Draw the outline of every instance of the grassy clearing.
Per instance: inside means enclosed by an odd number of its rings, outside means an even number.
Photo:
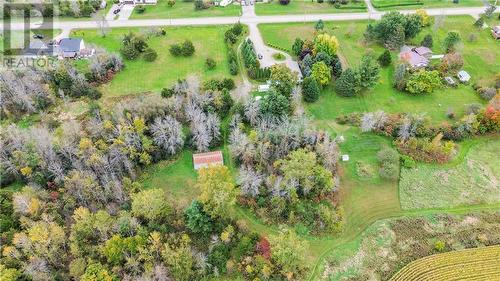
[[[224,33],[229,27],[225,26],[209,27],[166,27],[167,36],[154,37],[148,40],[148,45],[158,52],[158,58],[153,62],[147,62],[140,58],[133,61],[125,61],[125,69],[117,74],[111,82],[101,87],[104,97],[114,97],[147,92],[159,92],[162,88],[171,86],[176,80],[185,78],[189,75],[197,75],[203,80],[211,78],[230,76],[227,60],[226,47],[224,40]],[[140,33],[141,29],[118,28],[112,30],[105,38],[101,37],[96,30],[80,30],[72,32],[72,36],[84,38],[87,43],[94,44],[105,48],[111,52],[119,52],[122,37],[130,31]],[[173,57],[168,50],[170,45],[181,42],[188,39],[192,41],[196,50],[194,55],[190,57]],[[205,61],[208,57],[213,58],[217,63],[215,70],[206,70]]]
[[[427,208],[444,208],[463,205],[468,205],[500,202],[500,185],[498,177],[500,174],[500,161],[496,155],[500,148],[500,143],[499,139],[487,138],[486,139],[466,141],[476,143],[468,152],[466,156],[457,163],[451,163],[445,166],[432,164],[422,164],[414,169],[402,169],[400,183],[400,196],[403,209]],[[462,145],[467,146],[467,142]]]
[[[381,70],[379,83],[369,92],[354,98],[346,98],[336,95],[331,86],[324,89],[319,101],[309,105],[309,111],[315,119],[324,120],[331,120],[340,115],[352,112],[358,112],[382,110],[393,113],[400,112],[425,113],[435,122],[441,122],[447,120],[446,113],[451,108],[458,117],[464,115],[466,104],[477,103],[484,103],[471,87],[462,85],[455,89],[445,87],[429,95],[423,96],[412,96],[395,90],[392,86],[392,79],[394,68],[390,66]],[[464,39],[463,48],[461,48],[465,64],[464,69],[468,71],[475,81],[487,84],[500,70],[500,54],[495,52],[498,42],[492,39],[487,29],[479,31],[472,26],[473,20],[471,17],[448,17],[443,27],[434,33],[430,28],[424,29],[414,41],[418,42],[428,33],[432,33],[434,37],[434,43],[433,52],[442,54],[442,43],[448,31],[461,27],[458,31]],[[356,67],[363,55],[367,53],[379,56],[384,49],[377,44],[367,44],[362,38],[368,21],[347,22],[327,22],[324,29],[338,37],[340,43],[339,54],[344,62],[350,67]],[[290,49],[296,37],[312,39],[314,35],[314,23],[287,23],[285,24],[268,24],[258,25],[264,38],[265,42],[284,48]],[[471,42],[465,40],[471,32],[478,35],[477,41]],[[397,52],[393,52],[393,60],[397,59]]]
[[[192,157],[193,152],[189,150],[185,150],[175,159],[162,161],[149,167],[143,171],[142,176],[139,180],[145,189],[154,188],[162,188],[166,190],[169,197],[178,202],[182,206],[189,204],[198,194],[198,192],[194,186],[196,181],[197,173],[193,168]]]
[[[489,280],[495,276],[500,276],[499,258],[500,254],[500,245],[474,249],[470,249],[429,256],[412,262],[406,266],[390,279],[393,281],[411,281],[430,279],[438,281],[456,279],[465,280]]]
[[[362,1],[356,4],[352,3],[345,5],[343,5],[339,8],[335,8],[335,6],[326,2],[322,3],[317,3],[316,1],[304,0],[291,0],[288,5],[282,5],[277,1],[273,1],[269,3],[257,3],[255,6],[255,13],[258,15],[266,15],[289,14],[310,14],[333,13],[360,12],[366,11],[366,7],[364,2]]]
[[[173,18],[207,17],[235,16],[239,16],[241,12],[241,6],[236,4],[232,4],[225,7],[218,7],[214,6],[203,10],[195,10],[194,6],[194,2],[189,2],[177,1],[173,7],[168,7],[168,0],[159,0],[156,5],[145,5],[145,13],[138,13],[136,8],[129,19],[151,19],[160,18],[164,19]]]
[[[454,4],[452,0],[426,0],[422,1],[416,0],[370,0],[375,8],[383,10],[391,10],[409,8],[407,9],[424,8],[451,7],[466,7],[483,6],[484,4],[482,0],[460,0],[458,4]],[[495,1],[489,1],[493,3]]]

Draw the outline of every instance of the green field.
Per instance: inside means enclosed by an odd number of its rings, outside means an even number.
[[[375,8],[383,10],[388,9],[405,9],[426,8],[449,7],[459,7],[482,6],[484,5],[482,0],[460,0],[458,4],[453,3],[453,0],[422,0],[424,1],[416,0],[371,0],[372,4]],[[493,3],[495,1],[489,1]]]
[[[195,10],[194,6],[194,2],[177,1],[173,7],[168,7],[168,0],[159,0],[156,5],[145,5],[146,10],[142,14],[137,12],[135,8],[130,18],[131,19],[153,19],[157,18],[160,19],[179,18],[202,17],[210,17],[233,16],[239,16],[241,12],[241,6],[236,4],[232,4],[225,7],[218,7],[214,6],[203,10]]]
[[[352,112],[360,112],[382,110],[393,113],[402,112],[424,113],[437,123],[447,119],[446,114],[451,107],[457,116],[463,116],[466,104],[479,103],[485,103],[478,96],[471,87],[462,85],[455,89],[445,87],[427,96],[412,96],[398,91],[393,88],[391,83],[394,70],[392,66],[381,70],[379,83],[369,92],[356,98],[346,98],[336,95],[330,86],[324,90],[318,102],[309,105],[309,111],[318,120],[331,120],[340,115]],[[488,83],[500,69],[500,55],[494,51],[498,43],[493,40],[487,30],[479,32],[472,26],[473,19],[466,16],[461,17],[447,17],[444,27],[433,33],[435,42],[433,49],[435,53],[442,53],[442,41],[448,31],[460,26],[459,32],[464,39],[462,51],[464,59],[464,69],[470,73],[474,80],[483,83]],[[339,55],[346,65],[355,68],[363,54],[369,53],[377,56],[382,53],[383,49],[379,44],[367,44],[363,39],[363,33],[368,22],[358,21],[356,22],[328,22],[325,29],[333,34],[339,39],[340,45]],[[266,43],[289,49],[296,37],[312,39],[314,32],[314,23],[287,23],[285,24],[263,24],[259,27]],[[465,39],[471,32],[477,32],[478,40],[474,42],[469,42]],[[430,27],[421,32],[414,42],[419,42],[422,37],[432,32]],[[393,60],[397,59],[397,52],[393,52]]]
[[[158,52],[158,58],[153,62],[147,62],[140,58],[133,61],[125,61],[125,69],[118,73],[111,82],[100,87],[105,97],[113,97],[153,91],[159,91],[163,88],[171,86],[176,80],[185,78],[190,75],[198,75],[202,80],[217,77],[225,77],[230,75],[227,61],[226,48],[224,41],[224,33],[228,26],[212,26],[208,27],[166,27],[167,36],[153,37],[148,40],[148,45]],[[119,52],[121,39],[129,31],[138,32],[142,29],[115,28],[105,38],[101,37],[96,30],[80,30],[72,32],[72,36],[84,38],[87,44],[94,44],[105,48],[111,52]],[[173,57],[168,50],[169,46],[175,43],[179,43],[187,39],[192,40],[196,50],[194,55],[190,57]],[[217,62],[216,68],[212,70],[206,70],[205,61],[209,56]]]
[[[417,168],[411,169],[402,168],[400,181],[399,185],[401,204],[404,209],[428,208],[445,208],[466,205],[482,204],[486,203],[491,204],[500,202],[500,185],[498,176],[500,175],[500,161],[497,156],[498,151],[500,151],[500,139],[489,139],[469,140],[461,144],[467,152],[465,157],[457,157],[458,159],[446,165],[420,164]],[[474,143],[473,147],[468,150],[469,143]]]
[[[339,8],[335,8],[335,6],[326,2],[322,3],[317,3],[316,1],[304,0],[291,0],[288,5],[282,5],[276,0],[269,3],[256,3],[255,8],[255,13],[258,15],[266,15],[289,14],[310,14],[333,13],[360,12],[366,12],[366,7],[363,1],[357,4],[352,3],[345,5],[343,5]]]

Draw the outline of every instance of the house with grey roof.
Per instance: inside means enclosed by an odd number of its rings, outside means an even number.
[[[74,58],[78,57],[85,48],[84,40],[80,38],[64,38],[59,41],[59,47],[58,45],[59,52],[59,56],[63,58]]]
[[[432,52],[429,48],[421,46],[422,47],[417,47],[403,46],[400,51],[399,58],[403,61],[407,63],[411,68],[415,69],[427,67],[429,65],[429,61],[432,56]]]

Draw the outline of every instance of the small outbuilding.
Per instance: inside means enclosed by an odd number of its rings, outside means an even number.
[[[194,168],[195,170],[199,170],[201,168],[210,166],[215,165],[224,165],[223,162],[223,156],[221,151],[213,151],[211,152],[193,154],[193,162]]]
[[[468,72],[467,72],[463,70],[462,70],[457,73],[458,80],[459,79],[462,83],[466,83],[470,81],[471,77]]]
[[[456,86],[456,82],[452,77],[448,76],[444,78],[444,79],[448,85],[452,86]]]
[[[258,92],[266,92],[270,90],[270,85],[268,84],[262,84],[264,85],[259,85],[258,88]]]
[[[498,39],[496,40],[500,39],[500,26],[494,26],[491,31],[493,38]]]

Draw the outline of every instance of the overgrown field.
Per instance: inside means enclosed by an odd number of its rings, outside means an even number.
[[[500,140],[490,138],[475,141],[467,141],[461,146],[467,146],[468,142],[472,142],[473,145],[464,158],[460,159],[447,165],[420,164],[415,169],[402,168],[399,185],[401,205],[403,209],[430,208],[445,208],[463,205],[468,205],[500,202],[500,185],[498,176],[500,175],[500,160],[498,157],[498,151],[500,151]]]
[[[363,1],[359,1],[359,3],[351,3],[344,5],[342,5],[338,8],[331,4],[326,1],[322,3],[319,3],[315,1],[291,0],[288,5],[282,5],[277,1],[273,1],[269,3],[257,3],[255,6],[255,11],[257,15],[266,15],[289,14],[310,14],[333,13],[360,12],[366,12],[366,6]]]
[[[125,68],[114,77],[112,81],[102,87],[103,97],[112,97],[149,92],[159,92],[162,88],[170,86],[179,79],[183,79],[190,75],[198,75],[202,81],[206,79],[226,77],[230,76],[227,60],[227,53],[224,41],[224,33],[229,27],[225,26],[209,27],[171,27],[165,28],[166,32],[165,36],[152,37],[147,41],[148,45],[158,53],[157,59],[153,62],[148,62],[140,58],[133,61],[125,61]],[[97,30],[78,30],[73,32],[71,36],[84,38],[86,44],[93,44],[105,48],[110,52],[119,52],[123,36],[131,31],[136,33],[147,30],[136,28],[115,28],[103,38]],[[183,42],[188,39],[193,42],[195,49],[194,55],[187,57],[175,57],[170,54],[169,49],[170,45]],[[205,65],[206,58],[213,58],[218,65],[212,70],[208,70]]]
[[[492,280],[500,276],[500,267],[498,266],[500,262],[500,245],[475,249],[470,249],[429,256],[415,261],[407,265],[394,276],[390,281],[405,281],[432,280],[441,281],[454,279],[465,280]]]
[[[382,220],[369,227],[363,234],[358,243],[354,242],[356,250],[343,255],[341,250],[332,254],[323,274],[325,280],[388,280],[403,267],[410,262],[433,254],[472,248],[496,245],[500,242],[500,236],[498,232],[500,225],[500,213],[495,213],[482,213],[462,215],[429,215]],[[489,258],[486,267],[494,267],[499,262]],[[425,279],[396,279],[399,280],[439,280],[437,279]]]
[[[484,104],[483,100],[478,96],[470,86],[462,85],[457,88],[449,88],[445,87],[431,94],[423,96],[413,96],[398,91],[392,87],[392,80],[394,67],[381,68],[379,83],[368,93],[352,98],[347,98],[336,95],[331,86],[324,89],[318,102],[308,105],[309,111],[315,119],[324,120],[334,120],[337,116],[353,112],[365,112],[381,110],[392,113],[401,112],[408,112],[427,115],[437,122],[447,120],[446,112],[453,110],[458,118],[466,113],[466,105],[475,103]],[[464,69],[470,73],[474,81],[486,84],[490,83],[490,79],[500,71],[500,57],[496,51],[497,43],[491,37],[488,30],[477,31],[473,25],[473,18],[466,16],[459,17],[447,17],[442,27],[434,32],[431,27],[423,29],[414,41],[416,45],[426,34],[431,33],[434,38],[434,44],[433,51],[437,54],[442,53],[442,43],[448,31],[457,29],[457,25],[461,27],[458,31],[463,39],[463,45],[461,52],[464,58]],[[329,22],[325,24],[325,30],[338,38],[340,45],[340,56],[345,66],[356,67],[364,53],[372,53],[378,57],[383,51],[382,45],[365,43],[363,36],[368,21],[347,22]],[[263,24],[259,27],[266,43],[290,50],[295,38],[312,39],[314,35],[314,23],[287,23],[285,24]],[[465,39],[472,33],[477,34],[477,41],[470,42]],[[397,58],[398,52],[392,52],[394,62]]]

